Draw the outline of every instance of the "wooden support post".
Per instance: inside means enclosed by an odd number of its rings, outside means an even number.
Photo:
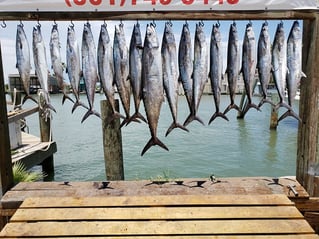
[[[51,112],[48,113],[48,117],[45,116],[46,112],[43,110],[49,110],[44,108],[45,100],[45,94],[41,89],[39,92],[39,116],[40,132],[40,136],[41,142],[50,142],[52,141],[51,120]],[[54,178],[54,162],[53,155],[52,155],[47,158],[41,163],[42,169],[42,171],[46,174],[45,181],[52,181]]]
[[[271,105],[271,109],[270,122],[270,129],[272,130],[276,130],[278,125],[278,110],[275,106]],[[274,102],[278,102],[279,99],[278,94],[274,93],[272,93],[271,96],[271,101]]]
[[[10,145],[10,141],[8,124],[7,111],[5,91],[5,85],[3,71],[2,58],[1,47],[0,43],[0,170],[1,190],[1,194],[3,195],[14,185],[13,180],[12,165]]]
[[[104,155],[106,175],[107,180],[124,180],[123,152],[122,151],[122,139],[120,125],[120,118],[113,119],[115,120],[110,121],[110,117],[112,117],[113,113],[110,103],[106,100],[101,100],[101,115],[102,121],[103,141]],[[119,110],[119,102],[120,101],[116,100],[116,109]]]
[[[299,108],[299,114],[302,121],[299,125],[298,135],[297,162],[296,177],[300,184],[306,189],[310,196],[318,196],[318,190],[315,190],[315,175],[319,165],[317,154],[318,148],[318,105],[319,83],[319,53],[318,55],[319,47],[319,15],[316,13],[313,20],[304,20],[303,29],[303,70],[307,76],[306,80],[302,78],[300,90],[301,89]]]

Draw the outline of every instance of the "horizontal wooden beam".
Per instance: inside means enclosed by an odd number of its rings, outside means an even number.
[[[132,11],[128,12],[124,11],[118,12],[111,11],[109,12],[101,12],[97,11],[91,12],[0,12],[0,19],[5,21],[8,20],[21,20],[25,21],[32,20],[30,21],[39,20],[54,20],[58,21],[63,20],[115,20],[137,20],[135,19],[144,20],[183,20],[187,19],[192,20],[244,20],[251,19],[249,20],[282,19],[314,19],[318,12],[309,10],[298,10],[293,11],[226,11],[173,11],[162,11],[145,12]]]

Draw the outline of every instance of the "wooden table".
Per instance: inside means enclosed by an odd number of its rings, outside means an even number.
[[[203,239],[210,238],[222,239],[237,238],[253,238],[262,239],[266,238],[285,239],[298,238],[302,239],[319,238],[294,205],[284,194],[274,194],[272,195],[169,195],[135,196],[82,197],[32,197],[25,200],[13,216],[10,221],[0,233],[0,238],[115,238],[119,239],[130,238],[199,238]]]

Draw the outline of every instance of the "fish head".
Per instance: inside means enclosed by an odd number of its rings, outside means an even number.
[[[189,28],[187,23],[186,23],[183,25],[181,37],[180,41],[189,44],[191,43],[191,40]]]
[[[239,39],[238,38],[238,34],[236,24],[235,22],[230,25],[229,36],[230,40],[234,39],[233,40]]]
[[[254,38],[254,32],[252,26],[251,22],[250,24],[249,22],[246,26],[246,28],[245,33],[249,41],[250,40],[254,40],[255,36]]]
[[[146,30],[145,41],[149,46],[151,48],[157,48],[159,47],[159,43],[156,32],[155,28],[153,24],[147,24]]]
[[[213,40],[216,42],[221,42],[221,35],[219,27],[219,24],[214,24],[212,30],[212,35],[211,35]]]
[[[41,42],[42,40],[41,30],[41,26],[39,24],[33,28],[33,41],[36,42]]]
[[[108,43],[110,42],[110,38],[108,33],[107,26],[106,24],[102,24],[101,26],[100,33],[100,40],[103,41],[107,42]]]
[[[175,41],[175,39],[172,27],[172,23],[170,22],[166,22],[165,25],[163,37],[163,41],[167,42],[168,43],[174,43]]]
[[[84,25],[83,32],[83,39],[87,41],[88,42],[94,42],[93,37],[93,36],[90,25],[89,23],[85,23]]]
[[[54,24],[51,31],[51,39],[57,39],[55,40],[59,39],[59,34],[57,26],[57,24]]]
[[[76,39],[75,37],[75,33],[74,26],[69,26],[67,32],[67,42],[71,43],[70,42],[75,40]]]
[[[134,24],[134,26],[132,34],[132,38],[135,42],[136,46],[142,47],[142,38],[140,29],[140,25],[138,24]]]
[[[198,41],[203,42],[205,41],[206,37],[204,32],[203,25],[202,23],[198,23],[196,24],[195,35],[195,40],[197,39]]]
[[[290,34],[291,35],[292,35],[294,39],[300,39],[301,37],[301,30],[300,25],[298,21],[294,21],[294,22],[291,29]]]

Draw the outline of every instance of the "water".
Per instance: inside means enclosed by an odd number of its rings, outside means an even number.
[[[268,104],[263,105],[262,111],[258,112],[254,109],[249,110],[244,119],[236,119],[237,113],[234,109],[227,114],[229,122],[218,118],[209,125],[203,126],[196,121],[188,125],[189,133],[176,128],[165,138],[165,134],[172,121],[168,105],[164,103],[162,108],[158,130],[158,137],[170,148],[168,152],[157,146],[151,148],[142,158],[140,154],[150,137],[148,126],[144,123],[132,123],[122,129],[125,179],[129,180],[154,178],[165,175],[171,178],[207,177],[212,174],[218,177],[249,176],[276,176],[296,175],[296,153],[298,122],[293,118],[285,118],[279,125],[276,131],[269,130],[270,108]],[[101,120],[95,116],[91,116],[81,125],[81,120],[86,110],[80,107],[71,115],[72,103],[68,101],[62,106],[62,95],[51,95],[51,101],[58,113],[53,114],[52,128],[53,139],[57,142],[58,151],[54,156],[56,181],[80,181],[105,180],[105,171],[102,140]],[[205,95],[202,99],[198,115],[203,119],[206,124],[215,110],[212,95]],[[179,101],[178,119],[182,124],[188,115],[188,107],[184,96],[180,96]],[[39,135],[38,122],[38,117],[36,114],[27,118],[27,123],[32,134]],[[100,101],[105,99],[104,95],[97,94],[95,100],[95,109],[100,111]],[[225,109],[229,102],[229,96],[223,95],[221,101],[221,110]],[[241,95],[237,95],[235,101],[240,102]],[[253,102],[258,103],[260,98],[255,97]],[[145,115],[143,104],[140,111]],[[33,101],[28,103],[29,106],[34,105]],[[85,101],[85,95],[81,95],[83,101]],[[298,101],[293,108],[298,108]],[[280,113],[284,112],[283,108]]]

